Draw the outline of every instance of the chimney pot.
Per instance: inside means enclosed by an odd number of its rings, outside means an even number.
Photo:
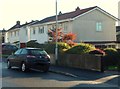
[[[59,15],[62,15],[62,12],[60,10]]]
[[[77,6],[76,11],[79,11],[81,9],[78,7]]]
[[[19,25],[20,25],[20,21],[17,21],[16,24]]]

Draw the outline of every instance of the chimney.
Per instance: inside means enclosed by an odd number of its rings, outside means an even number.
[[[76,11],[80,11],[80,8],[78,7],[77,6]]]
[[[62,15],[62,12],[60,10],[59,15]]]
[[[31,20],[31,22],[34,22],[34,20]]]
[[[27,20],[25,24],[29,23],[27,22]]]
[[[20,21],[18,21],[17,20],[16,25],[20,25]]]

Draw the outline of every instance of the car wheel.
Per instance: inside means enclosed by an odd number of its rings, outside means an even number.
[[[11,69],[11,65],[9,59],[7,62],[7,68],[10,69]]]
[[[26,72],[27,70],[26,64],[23,62],[21,66],[21,70],[22,72]]]

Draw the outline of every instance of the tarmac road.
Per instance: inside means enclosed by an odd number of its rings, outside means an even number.
[[[111,89],[118,89],[118,85],[116,84],[110,84],[105,81],[108,81],[114,78],[116,78],[120,75],[107,76],[99,79],[89,80],[91,79],[84,76],[83,77],[84,72],[81,77],[73,77],[64,75],[64,74],[52,72],[45,73],[38,71],[31,71],[27,73],[25,73],[21,72],[18,68],[10,69],[10,70],[6,68],[6,63],[2,62],[1,64],[0,62],[0,67],[2,64],[2,85],[3,89],[5,88],[3,87],[10,87],[8,88],[13,87],[67,87],[71,88],[78,87],[82,89],[89,87],[91,87],[91,89],[94,87],[94,89],[98,89],[98,87],[102,89],[108,89],[106,88]]]

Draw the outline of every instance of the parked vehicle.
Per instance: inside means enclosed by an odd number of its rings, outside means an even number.
[[[7,65],[8,69],[9,69],[14,66],[17,67],[19,67],[21,70],[22,71],[24,72],[27,71],[32,68],[32,69],[36,69],[41,70],[45,72],[47,72],[49,70],[50,62],[50,57],[45,50],[37,48],[22,48],[18,50],[14,53],[15,54],[9,56],[7,59]]]
[[[16,51],[17,50],[19,49],[14,45],[8,44],[2,44],[2,54],[5,55],[10,55]]]

